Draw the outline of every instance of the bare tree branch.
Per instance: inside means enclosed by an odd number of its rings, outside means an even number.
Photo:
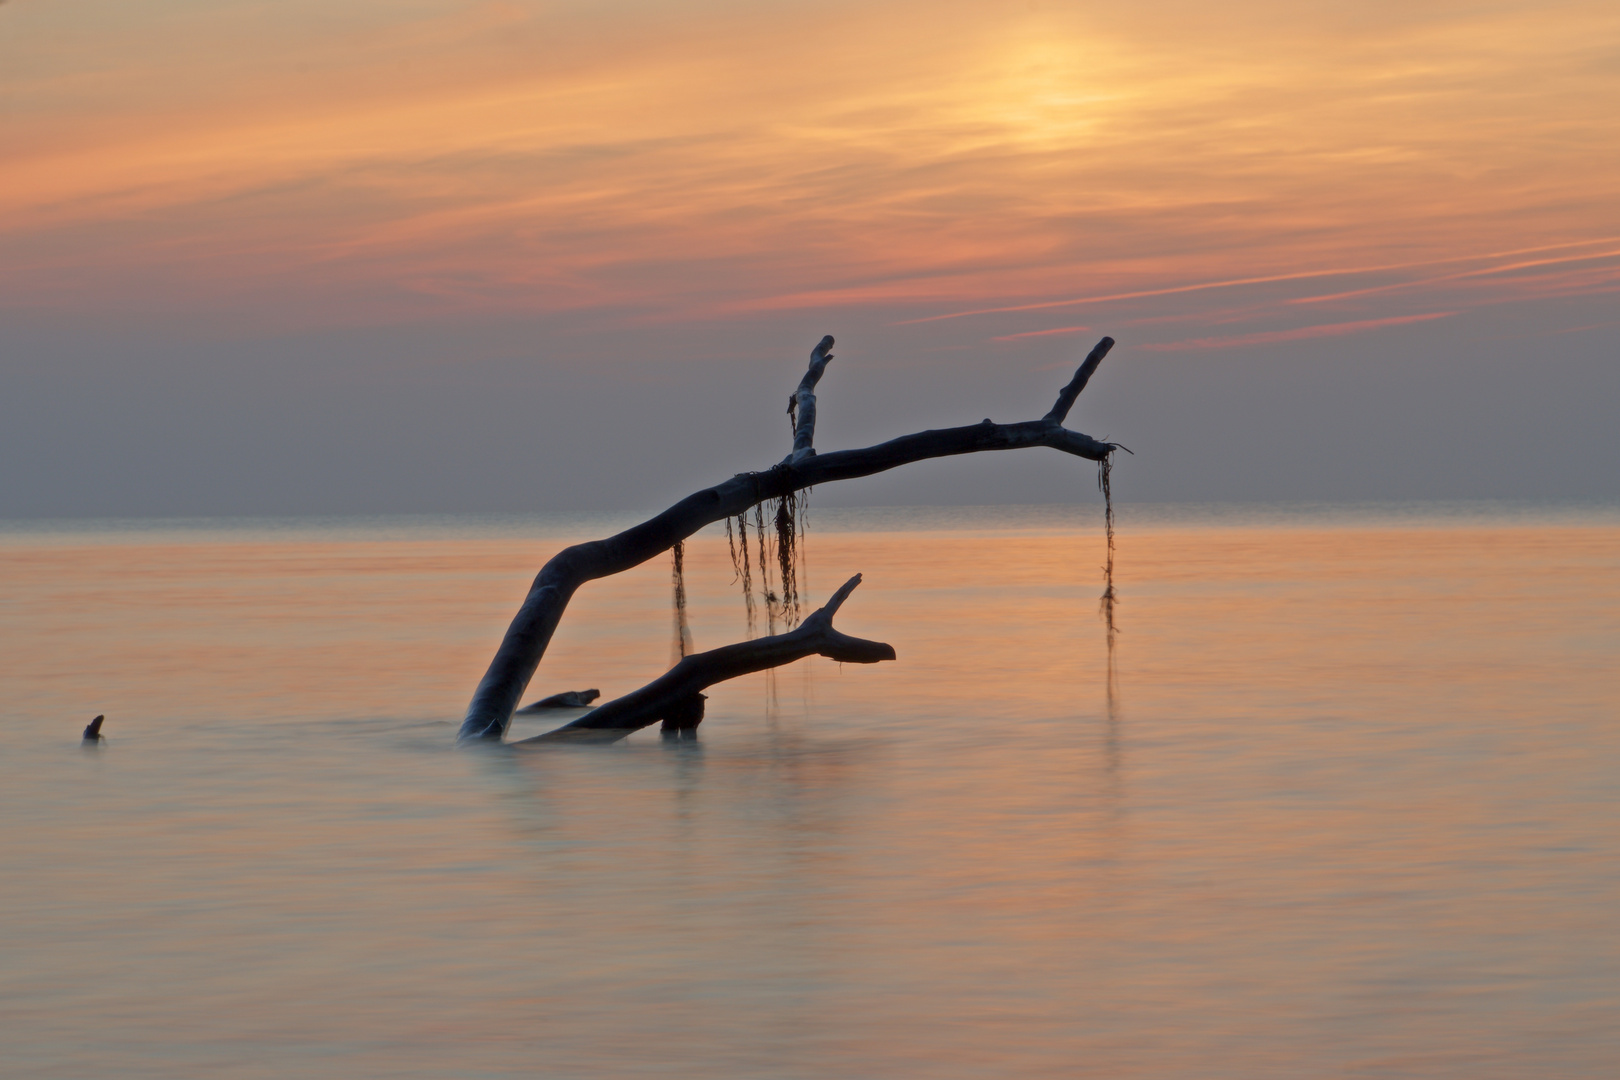
[[[812,446],[816,419],[816,397],[813,391],[825,372],[826,364],[834,358],[830,351],[834,343],[833,335],[826,335],[812,352],[808,369],[795,392],[790,398],[788,412],[795,420],[795,434],[792,450],[784,461],[792,464],[816,453]]]
[[[664,675],[641,688],[605,704],[585,716],[555,731],[517,742],[512,745],[564,742],[613,742],[658,721],[683,708],[709,686],[751,673],[777,667],[817,654],[845,663],[873,663],[896,659],[893,647],[885,643],[847,636],[832,627],[832,617],[862,579],[856,573],[833,597],[792,632],[738,643],[687,656]]]
[[[1111,337],[1105,336],[1097,344],[1083,362],[1070,383],[1062,389],[1054,406],[1043,419],[1061,424],[1066,418],[1073,405],[1106,355],[1115,343]]]

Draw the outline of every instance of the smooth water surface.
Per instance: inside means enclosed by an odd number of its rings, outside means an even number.
[[[451,746],[461,710],[534,571],[569,535],[596,536],[596,520],[37,525],[0,531],[0,1028],[8,1077],[147,1077],[1607,1077],[1620,1074],[1620,533],[1613,514],[1121,514],[1114,687],[1097,606],[1103,545],[1095,515],[1004,508],[986,511],[813,513],[807,547],[813,605],[856,570],[866,575],[837,624],[897,646],[899,662],[864,668],[819,660],[714,688],[699,741],[667,745],[651,730],[614,747],[521,751]],[[669,564],[661,559],[578,595],[529,694],[599,686],[610,697],[658,674],[670,661]],[[746,634],[723,534],[709,532],[687,549],[692,628],[700,649]],[[104,711],[107,743],[85,750],[78,730]]]

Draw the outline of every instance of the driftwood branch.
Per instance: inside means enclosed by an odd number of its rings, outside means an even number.
[[[1063,388],[1054,406],[1043,419],[1047,421],[1061,424],[1065,419],[1092,376],[1115,343],[1111,337],[1105,336],[1097,344],[1084,360],[1069,384]]]
[[[825,372],[826,364],[834,358],[830,351],[834,343],[833,335],[826,335],[812,352],[807,372],[789,401],[788,414],[793,418],[795,432],[792,450],[784,462],[794,463],[815,454],[813,441],[816,418],[816,398],[814,390]]]
[[[802,410],[796,426],[795,450],[789,459],[766,471],[743,473],[686,497],[655,517],[607,539],[574,545],[558,553],[540,570],[474,695],[459,733],[459,740],[502,739],[514,712],[574,592],[585,582],[625,571],[665,552],[706,525],[735,515],[763,501],[816,485],[872,475],[916,461],[978,452],[1044,447],[1095,461],[1105,460],[1118,446],[1062,427],[1062,421],[1113,341],[1106,337],[1093,351],[1044,419],[1008,424],[984,423],[915,433],[867,448],[816,454],[810,448],[814,416],[807,428]],[[799,391],[812,394],[829,358],[830,336],[819,345]],[[801,430],[805,436],[804,456],[797,450]]]
[[[842,662],[867,664],[896,659],[893,647],[885,643],[852,637],[832,628],[832,617],[862,579],[857,573],[836,592],[825,606],[808,616],[795,631],[730,645],[685,657],[664,675],[641,688],[601,706],[585,716],[554,731],[512,744],[517,745],[563,742],[613,742],[663,719],[668,726],[696,726],[696,719],[685,725],[669,723],[673,714],[692,708],[696,698],[696,718],[701,718],[701,691],[719,682],[790,663],[816,654]]]

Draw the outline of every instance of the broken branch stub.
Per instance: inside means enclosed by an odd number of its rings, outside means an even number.
[[[732,517],[764,501],[821,484],[873,475],[916,461],[981,452],[1043,447],[1100,462],[1119,446],[1062,427],[1062,421],[1113,342],[1105,337],[1093,350],[1045,418],[1010,424],[983,423],[915,433],[862,449],[815,453],[810,447],[815,416],[798,415],[794,451],[788,459],[765,471],[745,473],[686,497],[653,518],[606,539],[573,545],[554,556],[539,572],[472,698],[458,736],[461,741],[503,739],[511,718],[574,592],[585,582],[625,571],[663,553],[706,525]],[[811,393],[825,370],[832,341],[829,335],[817,348],[799,390]],[[803,456],[797,448],[801,433],[805,439]]]
[[[1047,421],[1062,424],[1078,397],[1107,354],[1115,343],[1111,337],[1105,336],[1097,344],[1084,360],[1069,384],[1064,387],[1053,407],[1044,418]]]
[[[811,353],[808,369],[790,400],[788,412],[794,419],[795,434],[792,449],[783,462],[792,463],[814,454],[813,441],[816,418],[816,398],[814,390],[825,372],[826,365],[833,357],[830,351],[835,342],[833,335],[826,335]]]
[[[868,664],[896,659],[895,650],[886,643],[853,637],[834,629],[831,618],[862,579],[857,573],[822,607],[791,632],[738,643],[687,656],[663,676],[557,730],[511,744],[522,745],[564,742],[613,742],[661,720],[674,719],[673,727],[690,729],[697,723],[689,717],[693,709],[702,718],[701,691],[716,683],[819,655],[841,662]]]

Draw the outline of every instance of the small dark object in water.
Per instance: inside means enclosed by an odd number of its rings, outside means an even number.
[[[100,732],[105,716],[97,715],[83,731],[83,741],[92,743],[101,741],[103,737]]]
[[[696,730],[704,718],[706,694],[697,693],[672,703],[664,712],[661,733],[665,739],[694,739]]]
[[[517,711],[522,713],[555,708],[573,708],[588,707],[600,694],[599,689],[586,689],[588,690],[563,692],[543,698]]]

